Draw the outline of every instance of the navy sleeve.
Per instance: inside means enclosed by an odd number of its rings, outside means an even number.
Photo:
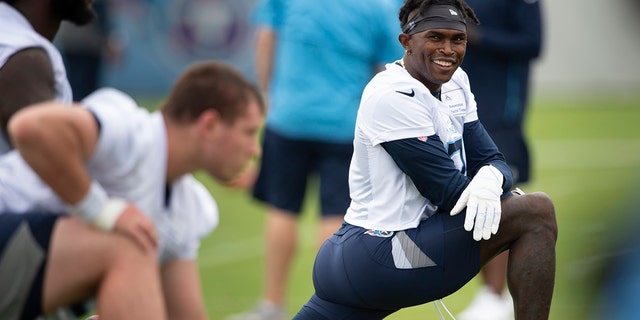
[[[506,161],[504,156],[499,150],[479,120],[465,123],[463,133],[463,138],[465,149],[465,153],[467,164],[467,168],[469,176],[473,177],[480,168],[485,165],[490,164],[498,169],[504,175],[503,190],[505,193],[509,192],[513,184],[513,178],[512,173]]]
[[[450,211],[453,207],[470,180],[456,168],[452,160],[444,148],[443,144],[437,135],[431,135],[424,142],[416,138],[410,138],[381,143],[382,147],[386,150],[398,166],[412,181],[422,195],[427,198],[442,211]]]

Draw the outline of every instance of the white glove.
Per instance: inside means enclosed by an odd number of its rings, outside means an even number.
[[[452,209],[450,213],[452,216],[458,214],[466,206],[467,208],[464,226],[465,230],[470,231],[473,229],[473,238],[477,241],[483,239],[488,240],[492,235],[497,233],[501,216],[501,203],[500,198],[502,191],[503,175],[499,170],[489,164],[480,169],[463,192],[457,202]]]

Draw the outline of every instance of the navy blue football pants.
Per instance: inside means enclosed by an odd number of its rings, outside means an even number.
[[[447,213],[438,213],[421,223],[417,228],[394,232],[369,230],[344,223],[341,229],[323,244],[316,258],[313,270],[313,281],[316,292],[293,319],[381,319],[402,308],[421,304],[442,298],[456,291],[474,277],[480,271],[479,256],[479,242],[472,239],[472,233],[464,230],[464,213],[452,217]]]

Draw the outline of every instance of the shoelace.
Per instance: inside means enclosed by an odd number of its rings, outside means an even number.
[[[434,306],[439,315],[441,320],[445,320],[444,316],[440,309],[438,305],[438,303],[439,301],[441,305],[446,312],[451,318],[451,319],[456,320],[456,319],[453,315],[448,309],[444,303],[442,299],[437,300],[433,301]]]

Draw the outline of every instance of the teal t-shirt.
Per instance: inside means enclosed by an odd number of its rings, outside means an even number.
[[[277,42],[269,94],[269,110],[266,121],[267,127],[283,135],[291,138],[333,142],[352,142],[355,120],[363,88],[375,73],[376,68],[400,58],[404,51],[398,40],[400,29],[398,17],[398,0],[324,0],[320,1],[298,0],[263,0],[258,3],[253,18],[256,26],[273,28],[277,35]]]

